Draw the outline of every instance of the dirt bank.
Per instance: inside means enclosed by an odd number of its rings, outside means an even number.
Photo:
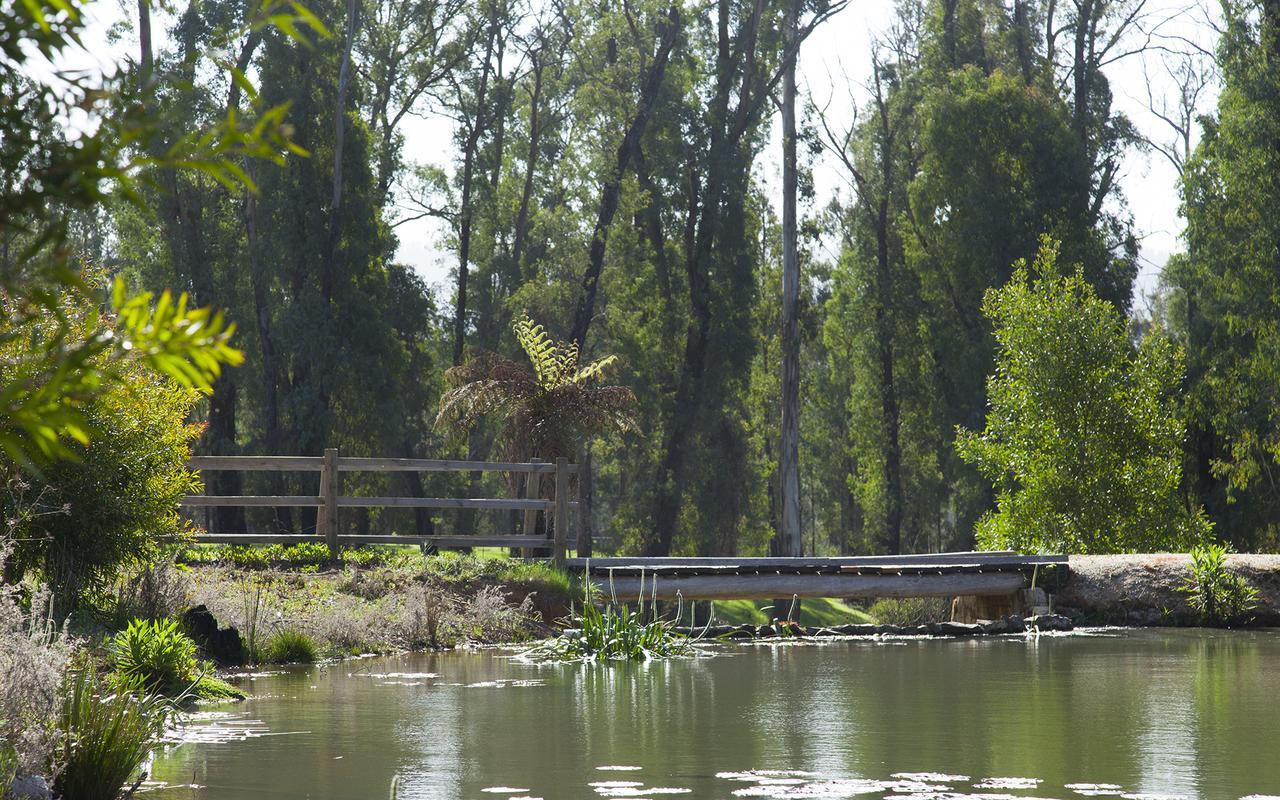
[[[1190,573],[1190,557],[1182,554],[1134,554],[1098,556],[1071,556],[1069,563],[1069,577],[1054,593],[1054,610],[1090,622],[1123,625],[1163,625],[1194,624],[1195,619],[1178,587]],[[1271,626],[1280,625],[1280,555],[1243,554],[1228,556],[1228,566],[1246,577],[1259,591],[1258,607],[1255,613],[1256,623]]]
[[[234,626],[247,649],[254,650],[281,631],[301,631],[315,642],[323,656],[334,657],[358,653],[432,649],[468,643],[508,643],[544,637],[567,611],[572,592],[569,577],[544,565],[451,555],[422,557],[416,554],[399,554],[376,563],[346,564],[339,568],[295,563],[235,564],[226,559],[190,565],[186,571],[186,604],[206,607],[220,626]]]

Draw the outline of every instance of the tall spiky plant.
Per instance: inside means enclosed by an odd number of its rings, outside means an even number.
[[[445,376],[452,388],[442,397],[435,428],[456,435],[463,435],[485,417],[500,421],[499,442],[507,458],[518,461],[536,458],[547,460],[575,455],[579,441],[586,436],[635,431],[635,420],[630,411],[636,399],[629,387],[600,384],[606,370],[616,362],[616,356],[607,356],[582,366],[577,344],[554,341],[543,327],[524,315],[513,324],[513,330],[533,369],[490,352],[475,352],[467,362],[448,371]]]

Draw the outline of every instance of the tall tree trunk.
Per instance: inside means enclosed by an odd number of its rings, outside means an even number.
[[[799,467],[800,356],[799,297],[800,284],[797,233],[796,97],[796,62],[798,55],[794,50],[799,0],[793,0],[787,11],[783,38],[792,54],[785,67],[782,109],[783,139],[783,198],[782,221],[783,255],[782,298],[782,414],[782,427],[780,443],[780,551],[789,557],[802,555],[801,513]]]
[[[654,536],[646,547],[646,555],[665,556],[670,554],[685,490],[688,452],[693,446],[693,435],[702,417],[703,382],[712,320],[711,273],[712,249],[720,224],[726,172],[735,167],[739,142],[729,135],[730,119],[729,105],[738,64],[734,56],[735,47],[730,32],[730,2],[719,0],[717,6],[716,92],[711,104],[711,126],[708,152],[716,155],[709,162],[701,196],[694,194],[690,201],[685,267],[690,301],[690,317],[686,329],[683,356],[668,429],[657,474],[653,518]]]
[[[887,495],[884,547],[891,554],[901,553],[901,532],[903,512],[903,489],[901,469],[900,426],[900,414],[895,381],[895,369],[893,347],[893,316],[890,305],[894,302],[891,271],[887,249],[887,202],[882,202],[877,238],[877,253],[878,293],[876,313],[876,348],[880,369],[882,449]]]
[[[539,157],[543,127],[541,123],[541,105],[544,78],[545,64],[542,60],[543,55],[540,50],[531,71],[534,86],[530,92],[529,138],[521,195],[514,227],[514,236],[512,250],[512,260],[516,270],[522,280],[532,279],[532,275],[527,275],[524,264],[524,250],[528,232],[531,200]]]
[[[468,277],[473,218],[472,198],[478,146],[486,127],[487,113],[486,108],[489,76],[497,30],[497,19],[491,19],[489,23],[481,76],[475,99],[470,131],[464,143],[463,154],[463,178],[459,220],[459,250],[457,283],[454,314],[454,336],[453,365],[462,365],[465,347]]]
[[[268,455],[282,454],[284,437],[281,424],[279,395],[280,385],[280,369],[273,335],[271,313],[268,297],[270,290],[267,274],[263,266],[258,243],[258,210],[255,193],[245,192],[244,220],[256,330],[262,364],[264,445]],[[272,510],[276,532],[291,532],[295,529],[291,509],[278,507]],[[267,474],[268,491],[273,494],[285,494],[282,474],[274,471]],[[253,178],[252,164],[246,162],[246,172]]]
[[[594,315],[599,279],[602,271],[608,233],[617,210],[622,180],[629,165],[640,149],[642,138],[660,91],[667,63],[681,24],[681,18],[677,6],[670,6],[666,19],[659,27],[658,49],[646,72],[641,78],[641,89],[636,110],[618,147],[614,165],[601,188],[600,202],[589,250],[588,265],[582,280],[571,338],[582,350],[586,350],[586,337]]]
[[[197,305],[214,305],[221,299],[208,239],[205,210],[210,199],[207,188],[197,181],[183,181],[174,168],[162,168],[156,174],[159,197],[157,208],[164,241],[175,275],[183,282]],[[238,393],[235,372],[227,371],[214,382],[209,406],[207,426],[198,445],[202,452],[215,455],[236,454]],[[153,91],[151,77],[154,68],[149,0],[139,0],[139,22],[143,103],[150,109]],[[217,507],[211,513],[213,530],[219,533],[243,533],[246,529],[244,509],[237,507]],[[243,495],[242,474],[235,471],[215,471],[207,475],[206,484],[211,493],[219,495]],[[188,34],[179,37],[180,80],[184,85],[193,82],[197,42]],[[153,154],[160,155],[171,143],[161,134],[149,144]],[[183,14],[188,18],[200,13],[193,2]]]
[[[345,36],[339,70],[334,112],[334,144],[332,194],[330,202],[324,266],[321,277],[321,293],[327,307],[332,301],[338,251],[342,200],[344,183],[345,134],[347,117],[346,112],[346,102],[350,84],[351,56],[359,21],[359,6],[357,0],[347,0]]]
[[[151,0],[138,0],[138,28],[140,51],[139,87],[145,96],[149,94],[149,88],[153,74],[154,58],[151,23],[150,6]]]
[[[1024,83],[1029,86],[1033,84],[1035,80],[1034,57],[1031,40],[1031,26],[1027,6],[1028,0],[1014,0],[1012,24],[1014,31],[1014,37],[1015,49]]]

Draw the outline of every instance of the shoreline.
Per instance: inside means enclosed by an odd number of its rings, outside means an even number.
[[[1130,627],[1198,627],[1198,621],[1179,588],[1190,573],[1190,555],[1159,553],[1086,556],[1070,556],[1067,575],[1058,585],[1045,587],[1051,598],[1052,611],[1071,617],[1076,624],[1095,624]],[[1226,559],[1227,567],[1245,578],[1258,592],[1257,605],[1252,614],[1250,628],[1280,626],[1280,554],[1231,554]]]
[[[242,638],[260,640],[278,630],[302,630],[322,646],[321,663],[360,655],[435,652],[473,645],[517,645],[558,636],[575,597],[572,580],[541,565],[523,566],[510,575],[480,559],[460,558],[438,562],[408,561],[398,564],[347,565],[337,569],[276,565],[256,569],[213,562],[189,566],[192,605],[206,605],[222,627],[235,627]],[[1042,583],[1050,598],[1050,615],[1009,616],[969,623],[935,620],[916,625],[893,625],[851,620],[847,625],[725,624],[682,626],[679,632],[716,642],[795,637],[818,639],[879,636],[961,637],[1092,628],[1200,627],[1179,587],[1190,571],[1190,557],[1183,554],[1071,556],[1066,575],[1048,576]],[[1280,555],[1229,555],[1228,566],[1246,577],[1259,591],[1257,608],[1247,628],[1280,627]],[[245,618],[257,615],[258,632],[245,631]]]

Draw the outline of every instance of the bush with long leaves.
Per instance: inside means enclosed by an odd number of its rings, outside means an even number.
[[[541,325],[524,316],[513,325],[514,333],[531,366],[526,366],[490,352],[477,352],[464,364],[450,369],[445,375],[452,387],[441,399],[436,428],[460,436],[474,427],[484,418],[501,420],[501,442],[510,460],[545,459],[573,456],[580,437],[610,433],[624,433],[636,430],[632,409],[636,397],[629,387],[600,384],[606,370],[617,361],[611,355],[583,365],[577,344],[554,341]]]
[[[177,710],[176,700],[147,692],[141,677],[101,680],[92,664],[83,664],[67,675],[59,727],[65,735],[56,757],[60,767],[54,782],[54,796],[79,800],[116,800],[127,787],[135,787],[144,777],[142,769],[155,742]]]
[[[1204,625],[1229,626],[1247,621],[1250,614],[1257,605],[1258,590],[1249,584],[1244,577],[1232,571],[1225,562],[1230,549],[1225,545],[1211,544],[1191,549],[1192,566],[1190,574],[1184,578],[1180,591],[1187,595],[1189,604]]]
[[[195,643],[182,631],[175,620],[150,621],[135,619],[112,639],[109,650],[112,663],[118,673],[127,679],[139,678],[147,690],[171,695],[186,690],[196,679],[197,664]]]

